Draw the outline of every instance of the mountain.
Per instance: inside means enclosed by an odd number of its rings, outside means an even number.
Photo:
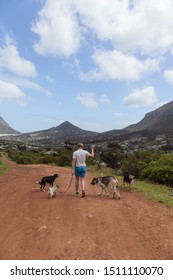
[[[84,130],[74,125],[67,121],[66,121],[59,125],[59,126],[44,130],[34,132],[22,134],[19,138],[20,140],[24,140],[28,142],[31,142],[36,141],[45,144],[50,143],[48,144],[60,143],[66,141],[79,141],[84,142],[87,138],[87,140],[92,139],[96,137],[98,133],[92,131]]]
[[[28,133],[22,134],[18,136],[15,136],[16,140],[22,141],[26,143],[32,143],[49,144],[54,145],[58,143],[64,143],[64,141],[81,142],[86,143],[101,142],[105,141],[114,140],[117,135],[124,133],[124,130],[114,130],[103,133],[93,132],[95,131],[84,130],[72,124],[68,121],[66,121],[59,125],[60,126],[50,128],[50,129],[39,131]]]
[[[147,130],[155,132],[162,132],[160,133],[166,132],[173,133],[173,101],[172,101],[168,103],[151,112],[147,113],[141,121],[136,124],[131,125],[125,128],[128,132],[142,131]]]
[[[0,117],[0,134],[4,133],[17,134],[14,136],[9,136],[10,139],[24,142],[30,144],[37,145],[52,145],[61,144],[67,141],[75,142],[92,143],[98,143],[110,141],[124,141],[132,139],[140,139],[140,137],[145,137],[150,140],[154,139],[157,135],[166,134],[164,135],[173,137],[173,101],[166,104],[151,112],[147,113],[141,121],[135,124],[129,126],[123,129],[117,130],[116,129],[100,133],[88,130],[82,129],[74,125],[67,121],[64,122],[58,126],[54,127],[44,130],[22,134],[10,128],[8,124]]]
[[[0,134],[17,134],[21,133],[17,131],[10,127],[6,121],[5,123],[5,121],[1,116],[0,118]]]

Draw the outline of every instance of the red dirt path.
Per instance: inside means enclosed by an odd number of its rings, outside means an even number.
[[[160,204],[149,201],[141,195],[134,192],[121,192],[121,200],[97,196],[98,188],[90,185],[93,174],[87,171],[86,179],[86,198],[81,198],[74,195],[74,182],[69,190],[64,194],[59,193],[54,199],[50,200],[47,196],[47,187],[45,192],[40,192],[39,187],[36,183],[42,176],[49,175],[58,172],[60,176],[55,182],[60,186],[60,191],[64,191],[68,186],[71,176],[71,170],[67,168],[58,167],[47,165],[18,165],[7,160],[9,168],[7,173],[0,176],[0,222],[1,226],[0,235],[0,260],[51,260],[75,260],[79,259],[86,260],[135,260],[163,260],[173,260],[173,208],[170,209]]]

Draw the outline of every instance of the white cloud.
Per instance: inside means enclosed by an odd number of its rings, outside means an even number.
[[[20,76],[31,77],[35,77],[37,74],[34,64],[27,60],[21,56],[20,55],[12,39],[7,35],[6,35],[4,43],[5,43],[3,47],[0,47],[0,69],[6,69]]]
[[[1,80],[0,81],[0,103],[3,103],[5,101],[16,101],[23,106],[24,105],[27,103],[24,101],[25,97],[25,95],[15,84],[11,83]]]
[[[107,95],[105,94],[103,94],[99,97],[101,98],[96,98],[96,94],[92,92],[85,92],[81,93],[78,93],[76,96],[76,100],[80,102],[80,103],[86,107],[91,108],[95,108],[99,106],[99,104],[107,104],[111,103],[111,102]]]
[[[73,58],[78,64],[72,65],[80,76],[80,80],[91,81],[103,79],[117,79],[123,81],[135,81],[140,80],[143,76],[160,70],[161,59],[166,54],[173,53],[173,19],[172,15],[173,7],[173,0],[167,0],[99,0],[90,0],[44,0],[43,5],[32,25],[31,30],[39,37],[34,44],[34,48],[36,52],[42,55],[58,56],[68,58],[73,55],[79,54],[79,56]],[[93,64],[88,72],[82,71],[82,63],[79,70],[79,63],[81,58],[79,51],[82,46],[87,46],[86,51],[89,51]]]
[[[153,87],[149,86],[142,89],[134,89],[129,95],[124,97],[123,100],[126,104],[127,105],[131,107],[135,107],[137,108],[142,107],[146,107],[156,105],[157,101],[157,99],[156,95],[155,90]]]
[[[76,97],[76,100],[80,102],[83,105],[88,108],[94,108],[98,107],[98,103],[95,98],[95,94],[93,93],[78,93]]]
[[[153,71],[158,71],[159,69],[159,63],[160,62],[155,59],[151,59],[149,58],[144,61],[138,59],[134,56],[129,54],[125,54],[116,50],[112,51],[108,51],[96,50],[92,57],[97,67],[97,68],[85,74],[81,72],[81,79],[84,80],[89,81],[103,79],[115,79],[124,80],[128,81],[139,80],[143,74],[148,74]]]
[[[164,72],[164,76],[168,83],[173,84],[173,69],[171,70],[165,70]]]
[[[35,23],[32,24],[31,30],[39,36],[39,40],[34,44],[34,48],[37,53],[44,55],[53,55],[51,56],[63,55],[67,57],[77,52],[80,46],[80,43],[82,38],[79,24],[78,24],[74,9],[72,5],[71,1],[65,0],[46,0],[44,6],[38,15],[38,18]]]
[[[173,35],[172,31],[173,27],[173,18],[172,16],[173,4],[172,0],[129,0],[99,0],[99,6],[97,0],[84,0],[82,1],[74,0],[75,8],[77,12],[79,12],[82,23],[90,32],[92,31],[99,40],[103,42],[110,42],[115,49],[120,49],[124,51],[130,51],[134,52],[138,51],[143,54],[147,54],[158,52],[165,52],[170,49],[173,44]]]
[[[24,88],[32,89],[32,90],[41,92],[48,96],[52,96],[54,94],[52,93],[38,84],[34,82],[31,82],[30,80],[19,77],[13,76],[13,77],[5,75],[2,75],[3,80],[14,84],[17,86]]]
[[[53,95],[52,92],[51,92],[48,90],[44,90],[45,95],[49,96],[49,97]]]
[[[55,82],[53,78],[52,78],[48,75],[47,74],[46,79],[49,83],[54,83]]]
[[[99,100],[101,104],[102,103],[107,104],[111,103],[110,99],[108,98],[106,94],[102,94]]]
[[[165,53],[171,50],[173,45],[173,19],[172,15],[173,7],[173,0],[118,0],[99,0],[99,5],[97,0],[45,0],[44,5],[38,15],[38,18],[32,26],[32,31],[39,35],[39,40],[35,43],[34,47],[37,52],[44,55],[64,55],[67,57],[77,52],[81,46],[82,38],[85,37],[87,42],[87,33],[94,35],[96,39],[103,43],[109,42],[113,48],[125,52],[139,53],[145,55],[149,55],[157,53]]]
[[[37,76],[37,73],[34,64],[24,58],[20,55],[16,46],[13,39],[7,34],[4,41],[4,46],[0,47],[0,70],[2,71],[1,75],[1,79],[2,79],[8,83],[5,84],[9,85],[10,84],[16,87],[16,89],[19,89],[18,86],[42,92],[46,95],[48,96],[52,96],[53,94],[49,91],[38,84],[27,79],[25,78],[32,78]],[[12,76],[3,73],[7,72],[8,71],[13,72],[11,73],[16,75]],[[48,78],[50,83],[54,81],[48,76],[47,75],[47,80]]]

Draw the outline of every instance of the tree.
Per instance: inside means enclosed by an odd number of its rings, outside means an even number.
[[[121,164],[121,162],[124,157],[123,148],[116,142],[108,142],[107,147],[104,151],[103,150],[100,156],[100,161],[105,162],[107,166],[112,168],[114,169],[119,168],[119,167]]]
[[[143,171],[147,166],[148,164],[154,160],[158,160],[163,153],[164,152],[158,151],[160,152],[155,151],[141,150],[138,151],[133,153],[129,153],[124,159],[122,163],[122,172],[127,171],[135,176],[135,177],[140,178]]]

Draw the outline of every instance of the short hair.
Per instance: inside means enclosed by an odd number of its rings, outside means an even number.
[[[78,148],[83,148],[84,144],[83,146],[83,143],[78,143]]]

